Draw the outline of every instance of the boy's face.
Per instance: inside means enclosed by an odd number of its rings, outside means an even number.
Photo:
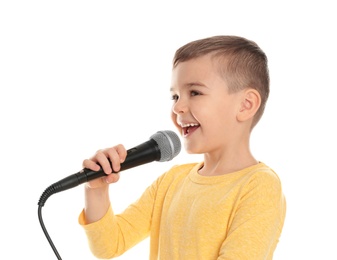
[[[208,153],[220,151],[226,147],[229,147],[236,137],[239,123],[237,119],[237,114],[240,109],[242,101],[242,96],[241,92],[228,94],[228,90],[226,83],[219,73],[218,63],[211,59],[209,55],[201,57],[184,62],[179,63],[172,71],[172,79],[171,94],[173,101],[171,116],[174,123],[184,139],[185,146],[187,153]]]

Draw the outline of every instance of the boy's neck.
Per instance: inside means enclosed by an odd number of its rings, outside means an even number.
[[[241,151],[240,154],[231,154],[231,156],[216,157],[209,154],[204,154],[204,164],[202,168],[197,172],[201,175],[206,176],[215,176],[227,174],[242,170],[251,166],[255,165],[259,163],[252,155],[249,151],[246,151],[244,155]]]

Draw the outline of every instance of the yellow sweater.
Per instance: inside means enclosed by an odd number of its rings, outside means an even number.
[[[286,206],[279,179],[273,170],[261,163],[236,172],[219,176],[208,177],[199,175],[197,171],[203,164],[202,163],[176,166],[158,178],[143,194],[138,201],[128,207],[122,214],[114,215],[111,206],[105,216],[97,222],[86,225],[83,211],[79,218],[79,222],[85,230],[91,250],[98,258],[113,258],[121,254],[142,240],[150,235],[150,259],[171,260],[213,260],[217,259],[236,260],[248,259],[253,260],[272,259],[284,223]]]

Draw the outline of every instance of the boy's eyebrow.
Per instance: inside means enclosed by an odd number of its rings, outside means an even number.
[[[199,82],[192,82],[190,83],[185,84],[182,86],[188,88],[196,86],[202,87],[204,87],[208,88],[206,85]],[[171,86],[170,91],[174,91],[174,87],[172,87]]]

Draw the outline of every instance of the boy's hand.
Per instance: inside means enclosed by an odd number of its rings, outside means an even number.
[[[113,147],[100,150],[97,151],[94,156],[89,159],[85,159],[83,162],[83,167],[96,171],[100,170],[101,166],[107,176],[93,180],[87,183],[87,187],[92,188],[98,188],[109,185],[111,183],[116,183],[119,179],[119,173],[112,173],[112,168],[114,172],[118,172],[120,169],[120,164],[125,161],[127,153],[126,149],[123,145],[119,144],[119,145]]]

